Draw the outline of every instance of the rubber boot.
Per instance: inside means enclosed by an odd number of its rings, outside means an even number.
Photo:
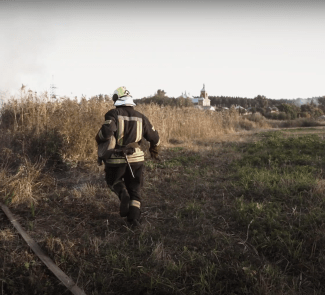
[[[130,198],[128,193],[126,189],[124,189],[121,194],[120,197],[120,202],[121,200],[120,207],[120,215],[121,217],[125,217],[128,216],[129,210],[129,202]]]
[[[120,200],[120,215],[121,217],[125,217],[128,216],[129,210],[130,197],[124,183],[123,182],[119,182],[115,184],[114,184],[113,188],[114,190],[117,194]]]
[[[139,227],[140,225],[140,217],[141,213],[140,206],[140,202],[133,200],[131,202],[130,200],[129,212],[127,215],[127,219],[131,227]]]

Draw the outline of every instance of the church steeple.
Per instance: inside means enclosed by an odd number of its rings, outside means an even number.
[[[205,90],[205,84],[203,84],[203,88],[202,88],[200,97],[204,98],[204,99],[208,98],[208,95],[206,91]]]

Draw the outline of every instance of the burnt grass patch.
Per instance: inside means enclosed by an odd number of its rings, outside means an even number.
[[[68,275],[88,294],[268,294],[324,294],[324,251],[322,247],[325,241],[324,217],[324,140],[311,136],[288,139],[279,132],[259,135],[252,140],[225,143],[213,142],[209,145],[191,149],[186,146],[163,148],[159,162],[147,158],[145,164],[141,229],[129,229],[125,220],[119,216],[119,203],[117,197],[106,187],[103,169],[90,162],[86,162],[59,172],[51,171],[56,181],[51,189],[38,198],[38,204],[8,204],[13,213],[19,217],[19,222],[63,271]],[[0,213],[0,269],[0,293],[5,294],[65,294],[69,293],[32,252],[4,216]]]

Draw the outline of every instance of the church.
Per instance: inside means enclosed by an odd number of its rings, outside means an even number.
[[[205,89],[205,84],[203,84],[203,87],[200,94],[200,97],[193,97],[192,100],[193,104],[196,105],[206,107],[210,107],[210,99],[208,98],[208,94]]]
[[[191,99],[195,107],[202,110],[210,110],[215,111],[215,107],[211,106],[210,104],[211,102],[209,98],[208,99],[208,94],[205,89],[205,84],[203,84],[203,88],[202,89],[199,97],[195,97],[191,96],[185,92],[184,94],[183,92],[181,97]]]
[[[203,88],[202,89],[199,97],[195,97],[190,95],[189,92],[187,95],[186,90],[184,94],[183,92],[182,95],[180,97],[191,99],[194,105],[199,106],[209,107],[210,105],[210,100],[206,91],[205,90],[205,84],[203,84]]]

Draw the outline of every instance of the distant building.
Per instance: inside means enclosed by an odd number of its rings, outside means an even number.
[[[276,107],[267,107],[266,110],[266,112],[271,113],[275,113],[279,112],[279,109]]]
[[[205,107],[210,107],[210,102],[211,104],[209,97],[208,99],[208,94],[205,89],[205,84],[203,84],[203,89],[202,87],[201,93],[199,97],[193,97],[192,100],[193,104]]]
[[[247,110],[243,107],[239,105],[236,105],[235,108],[240,114],[247,114]]]
[[[202,110],[211,110],[215,111],[215,108],[209,104],[211,103],[211,102],[205,89],[205,84],[203,84],[203,88],[202,89],[199,97],[191,97],[189,93],[184,92],[180,97],[185,98],[191,99],[195,107]]]
[[[190,93],[186,93],[186,91],[183,93],[182,94],[180,97],[184,98],[188,98],[192,100]]]

